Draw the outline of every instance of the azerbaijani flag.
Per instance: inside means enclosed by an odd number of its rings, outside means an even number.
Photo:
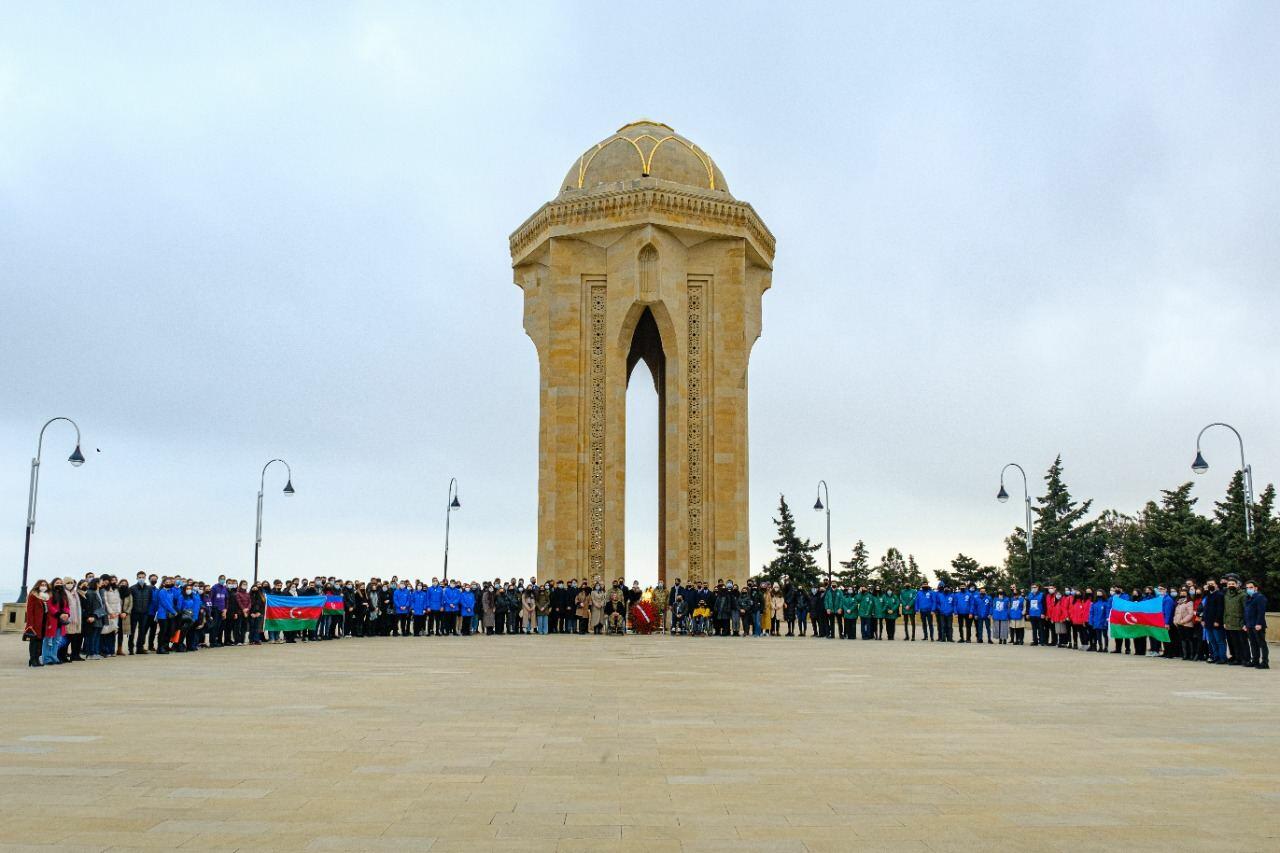
[[[345,609],[343,597],[339,595],[326,595],[323,607],[323,614],[328,615],[342,615]]]
[[[269,631],[311,630],[315,628],[327,598],[322,595],[310,596],[266,595],[266,608],[264,630]]]
[[[1114,639],[1139,638],[1150,637],[1163,642],[1170,642],[1169,633],[1164,621],[1161,598],[1157,598],[1136,602],[1113,596],[1110,618],[1110,636]]]

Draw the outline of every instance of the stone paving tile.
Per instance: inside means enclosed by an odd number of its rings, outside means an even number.
[[[145,657],[101,667],[0,668],[0,694],[31,697],[0,716],[0,852],[60,849],[547,851],[902,851],[1035,850],[1170,850],[1258,851],[1280,849],[1280,690],[1268,673],[1052,651],[786,639],[753,642],[551,637],[441,641],[385,639],[202,653],[191,659]],[[56,832],[44,815],[57,802]]]

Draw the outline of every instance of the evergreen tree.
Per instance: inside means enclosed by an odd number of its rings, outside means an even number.
[[[1105,510],[1098,519],[1098,528],[1104,540],[1103,555],[1103,567],[1108,577],[1107,586],[1117,585],[1126,590],[1149,583],[1141,567],[1146,547],[1142,535],[1142,525],[1139,520],[1114,510]]]
[[[773,540],[778,549],[778,555],[762,569],[761,577],[771,582],[781,582],[784,577],[806,586],[816,583],[819,577],[818,568],[812,554],[822,547],[822,543],[812,544],[807,539],[801,540],[796,532],[795,521],[784,496],[780,495],[778,518],[772,519],[777,527],[778,537]]]
[[[876,578],[884,589],[900,590],[917,588],[927,580],[915,560],[915,555],[902,556],[902,552],[894,547],[887,550],[874,571]]]
[[[862,540],[858,540],[854,548],[850,559],[839,563],[842,569],[835,574],[835,582],[841,586],[850,586],[856,589],[861,586],[870,586],[872,579],[873,571],[869,563],[869,552]]]
[[[1096,520],[1085,520],[1092,505],[1092,500],[1076,503],[1063,480],[1061,456],[1058,456],[1046,475],[1046,494],[1038,499],[1034,511],[1035,536],[1031,564],[1027,565],[1023,536],[1017,532],[1006,540],[1008,552],[1007,567],[1019,586],[1025,587],[1033,579],[1042,585],[1053,583],[1081,588],[1110,583],[1109,572],[1105,562],[1106,540]]]
[[[927,578],[919,567],[914,555],[909,554],[907,560],[907,568],[903,580],[903,585],[913,588],[918,588],[927,583]]]
[[[984,588],[990,592],[1007,586],[1009,582],[1008,575],[1002,570],[994,566],[981,566],[977,560],[960,553],[950,562],[954,572],[946,573],[956,586],[967,586],[971,583],[980,588]]]
[[[1216,502],[1214,514],[1214,540],[1218,569],[1214,574],[1220,576],[1229,572],[1251,577],[1262,573],[1262,565],[1256,537],[1252,540],[1246,536],[1243,472],[1237,471],[1229,484],[1225,500]],[[1257,528],[1258,514],[1255,506],[1254,521]]]
[[[1126,572],[1117,578],[1126,589],[1138,586],[1163,584],[1180,585],[1187,578],[1202,580],[1214,573],[1213,523],[1194,511],[1196,499],[1190,496],[1193,483],[1188,482],[1175,489],[1162,491],[1161,503],[1149,502],[1143,511],[1137,529],[1137,541],[1130,543],[1132,552],[1126,562]]]
[[[895,547],[890,547],[874,569],[874,575],[877,582],[884,588],[895,590],[901,589],[907,572],[907,565],[906,560],[900,551]]]
[[[1257,541],[1257,551],[1261,566],[1260,575],[1252,578],[1261,585],[1272,602],[1280,600],[1280,519],[1275,515],[1276,491],[1274,485],[1268,485],[1263,491],[1256,507],[1255,520],[1255,534]]]

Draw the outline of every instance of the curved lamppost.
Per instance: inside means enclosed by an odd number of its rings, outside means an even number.
[[[446,510],[446,531],[444,553],[444,562],[443,577],[446,583],[448,579],[448,560],[449,544],[450,522],[452,511],[460,508],[460,504],[457,493],[457,478],[451,478],[449,486],[448,496]]]
[[[1006,503],[1010,499],[1004,485],[1004,474],[1011,467],[1016,468],[1021,474],[1024,487],[1025,521],[1025,540],[1028,563],[1028,582],[1034,582],[1034,575],[1032,569],[1033,531],[1033,520],[1032,509],[1025,471],[1021,466],[1012,462],[1005,465],[1000,474],[1000,486],[997,496],[997,500],[1002,503]]]
[[[273,464],[278,462],[286,467],[287,475],[287,481],[283,491],[284,496],[292,496],[295,492],[291,479],[291,469],[287,462],[281,459],[272,459],[264,466],[260,480],[260,489],[257,496],[257,515],[254,563],[254,583],[258,583],[259,567],[259,555],[262,538],[262,528],[263,506],[265,483],[265,475],[268,468]]]
[[[45,423],[39,434],[37,455],[32,459],[29,488],[29,499],[26,525],[22,579],[17,603],[24,603],[28,593],[28,577],[30,542],[35,527],[39,477],[44,433],[48,426],[57,421],[66,421],[76,429],[76,445],[68,460],[73,467],[79,467],[86,461],[80,448],[81,438],[79,427],[72,419],[65,417],[55,417]]]
[[[1251,538],[1253,531],[1252,511],[1253,507],[1253,488],[1251,467],[1246,463],[1243,441],[1239,432],[1231,425],[1220,422],[1215,422],[1204,427],[1197,436],[1196,447],[1196,455],[1192,465],[1192,470],[1197,474],[1203,474],[1209,467],[1201,452],[1201,439],[1205,432],[1214,426],[1228,428],[1236,437],[1239,443],[1241,459],[1241,470],[1243,474],[1243,494],[1245,505],[1245,525],[1246,539]]]
[[[818,496],[814,507],[814,511],[826,511],[826,552],[828,568],[828,586],[830,586],[832,579],[831,522],[829,489],[824,479],[819,481],[818,488]],[[826,497],[825,506],[823,499],[824,493]]]

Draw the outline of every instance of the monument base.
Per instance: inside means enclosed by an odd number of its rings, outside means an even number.
[[[0,615],[0,634],[20,632],[24,629],[26,608],[25,603],[4,603]]]

